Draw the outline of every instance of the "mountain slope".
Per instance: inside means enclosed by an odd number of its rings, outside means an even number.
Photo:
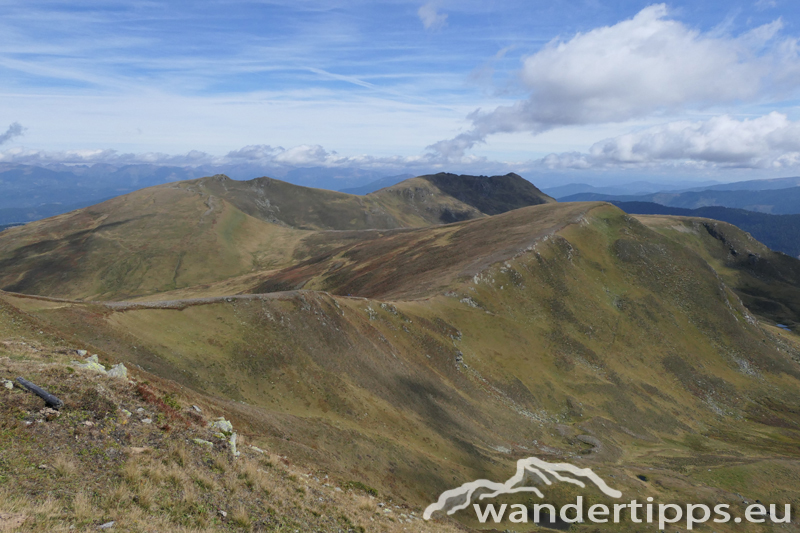
[[[773,215],[738,209],[716,206],[693,209],[676,208],[650,202],[623,202],[613,201],[612,203],[630,214],[653,215],[674,215],[690,217],[702,217],[730,223],[753,235],[757,240],[772,249],[794,257],[800,256],[800,215]]]
[[[245,292],[260,293],[299,289],[321,290],[336,294],[385,299],[407,299],[428,297],[445,291],[454,284],[477,275],[494,263],[506,260],[531,247],[543,238],[581,220],[588,212],[602,204],[583,203],[561,204],[556,203],[529,207],[494,216],[448,225],[387,233],[382,238],[353,243],[314,256],[303,262],[266,275],[264,280]]]
[[[702,218],[667,216],[637,216],[638,220],[671,240],[697,252],[738,295],[750,310],[769,321],[796,328],[800,323],[800,260],[774,252],[737,227],[726,223]]]

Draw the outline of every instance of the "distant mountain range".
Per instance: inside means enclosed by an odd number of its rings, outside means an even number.
[[[695,209],[690,209],[671,207],[649,202],[628,202],[612,201],[613,204],[630,214],[655,215],[671,215],[708,218],[728,222],[749,233],[755,238],[772,249],[796,257],[800,256],[800,215],[774,215],[718,206],[712,206]]]
[[[415,177],[411,174],[400,174],[402,175],[388,176],[359,187],[340,189],[339,192],[357,195],[365,195],[379,190],[388,187],[392,186],[403,181]]]
[[[206,166],[195,168],[157,165],[137,164],[118,167],[106,164],[44,167],[18,164],[0,164],[0,224],[22,223],[49,217],[101,202],[107,199],[152,186],[224,173],[238,180],[255,178],[268,175],[296,185],[333,190],[356,187],[354,194],[365,194],[399,182],[413,176],[405,175],[384,178],[381,172],[358,169],[336,169],[320,167],[302,168],[264,168],[251,165],[236,165],[223,168]]]
[[[748,189],[736,190],[709,190],[682,192],[664,192],[642,195],[611,195],[591,193],[581,193],[560,198],[559,201],[567,202],[576,201],[639,202],[650,202],[667,206],[689,209],[694,209],[711,206],[720,206],[773,214],[800,214],[800,186],[781,189],[759,190]]]
[[[613,195],[639,195],[667,191],[683,192],[687,190],[693,190],[698,187],[709,188],[719,185],[724,185],[716,181],[698,182],[677,181],[670,183],[642,181],[632,182],[606,186],[597,186],[584,183],[573,183],[552,187],[543,187],[542,190],[559,201],[563,198],[577,194],[586,193]]]
[[[698,182],[679,181],[667,183],[640,181],[600,187],[584,183],[574,183],[553,187],[542,187],[544,192],[560,201],[568,201],[567,198],[577,194],[588,193],[621,196],[635,196],[666,192],[677,193],[705,191],[709,190],[714,191],[769,190],[790,188],[800,186],[800,177],[788,177],[785,178],[752,180],[728,183],[721,183],[716,181]]]

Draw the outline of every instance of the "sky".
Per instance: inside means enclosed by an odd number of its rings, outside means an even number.
[[[475,173],[518,172],[567,183],[641,179],[730,181],[800,174],[800,4],[789,0],[710,1],[656,3],[616,0],[404,1],[371,2],[334,0],[250,1],[85,1],[0,0],[0,163],[56,164],[145,162],[176,165],[233,164],[297,167],[361,168],[391,173],[447,171]]]

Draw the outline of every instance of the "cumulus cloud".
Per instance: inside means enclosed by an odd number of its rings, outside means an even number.
[[[790,121],[785,114],[773,112],[767,115],[752,119],[738,120],[726,115],[714,117],[704,121],[675,121],[595,143],[587,153],[573,153],[551,154],[541,160],[541,164],[552,169],[587,169],[631,167],[674,166],[701,168],[735,168],[780,169],[800,166],[800,122]]]
[[[496,133],[529,132],[536,134],[560,126],[610,123],[720,104],[754,101],[776,91],[792,91],[799,73],[797,40],[777,38],[783,23],[778,20],[737,36],[699,32],[670,17],[666,5],[660,4],[645,8],[632,18],[613,25],[578,34],[568,40],[555,40],[536,53],[524,59],[520,77],[529,92],[529,98],[489,111],[477,110],[467,117],[471,124],[471,129],[453,139],[442,141],[427,148],[433,151],[457,156]]]
[[[436,30],[442,28],[446,23],[448,16],[447,14],[439,13],[434,2],[430,2],[420,7],[417,13],[423,25],[426,30]]]
[[[0,135],[0,145],[4,144],[19,136],[23,135],[24,129],[18,122],[13,122],[9,127],[6,132]]]

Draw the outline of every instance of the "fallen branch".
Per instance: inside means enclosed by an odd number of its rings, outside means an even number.
[[[25,388],[45,400],[47,406],[55,409],[59,409],[64,405],[63,401],[34,384],[19,376],[16,381]]]

